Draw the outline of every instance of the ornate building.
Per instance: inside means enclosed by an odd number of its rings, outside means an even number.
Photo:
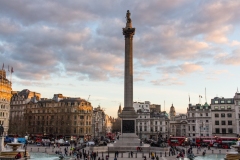
[[[93,137],[99,137],[104,136],[105,138],[106,132],[106,115],[103,109],[99,106],[98,107],[93,109],[92,124],[92,131],[93,131],[92,133]]]
[[[33,92],[27,89],[25,89],[21,91],[12,91],[12,95],[13,95],[11,99],[10,113],[9,132],[10,135],[15,135],[24,136],[26,133],[26,120],[25,116],[26,106],[30,101],[33,101],[35,103],[40,100],[41,96],[39,93]]]
[[[176,115],[175,107],[174,107],[172,103],[172,106],[170,108],[170,136],[187,136],[187,118],[186,114],[182,114]]]
[[[79,137],[91,137],[92,128],[91,130],[92,122],[92,116],[93,108],[90,102],[80,98],[74,98],[66,97],[61,94],[54,94],[54,97],[52,99],[40,98],[40,94],[24,90],[21,92],[16,92],[12,99],[11,104],[11,121],[13,125],[12,134],[19,134],[22,136],[26,133],[30,135],[43,135],[60,136],[64,137],[68,140],[72,139],[73,140]],[[19,124],[15,124],[17,119]],[[27,93],[29,94],[22,94]]]
[[[8,135],[9,125],[9,118],[10,102],[12,94],[11,93],[12,89],[11,86],[11,82],[7,79],[6,75],[6,71],[4,70],[0,70],[0,124],[2,124],[4,128],[4,135]]]

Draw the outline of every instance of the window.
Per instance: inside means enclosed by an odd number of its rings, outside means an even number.
[[[208,116],[208,113],[206,113],[206,116]]]
[[[192,126],[192,130],[195,131],[195,126]]]
[[[219,114],[215,114],[215,117],[219,117]]]
[[[226,122],[225,121],[221,121],[222,126],[223,125],[226,125]]]
[[[225,110],[225,106],[221,106],[221,110]]]
[[[230,110],[231,110],[231,106],[227,106],[227,109]]]
[[[192,113],[192,117],[194,117],[194,113]]]
[[[228,125],[232,125],[232,121],[228,121]]]
[[[220,133],[220,129],[219,128],[215,128],[215,132],[218,133]]]
[[[157,121],[155,121],[155,125],[157,125]]]
[[[221,113],[221,117],[225,117],[225,113]]]
[[[217,110],[220,108],[218,106],[214,106],[214,109]]]
[[[208,123],[208,120],[205,121]]]
[[[222,105],[224,102],[224,100],[221,100]]]
[[[202,116],[202,113],[200,113],[200,116]]]
[[[218,104],[218,103],[217,99],[214,103],[217,104]]]
[[[233,129],[232,128],[228,128],[228,133],[233,133]]]
[[[225,134],[226,132],[226,128],[222,128],[222,133]]]
[[[231,113],[227,113],[227,117],[232,117],[232,114]]]
[[[231,103],[231,100],[228,100],[227,103]]]
[[[215,121],[215,125],[219,125],[219,121]]]
[[[192,124],[193,123],[196,121],[192,120]]]
[[[188,126],[188,130],[190,131],[190,126]]]

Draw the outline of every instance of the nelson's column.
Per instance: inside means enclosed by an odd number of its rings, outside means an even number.
[[[140,145],[140,140],[139,140],[137,135],[136,134],[136,120],[137,116],[138,116],[133,107],[133,36],[135,32],[135,28],[132,28],[132,22],[130,17],[131,13],[130,14],[129,9],[126,14],[126,26],[123,30],[123,34],[125,38],[125,62],[124,83],[124,107],[121,114],[119,115],[122,120],[122,133],[118,141],[114,144],[114,148],[109,147],[110,150],[127,151],[134,149],[135,151],[135,147]]]

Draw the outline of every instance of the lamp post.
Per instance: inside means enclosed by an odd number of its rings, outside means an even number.
[[[188,138],[185,138],[185,144],[186,152],[184,153],[187,153],[187,146]]]
[[[27,149],[28,139],[28,135],[26,133],[25,140],[26,140],[25,143],[25,148],[24,157],[27,158]]]

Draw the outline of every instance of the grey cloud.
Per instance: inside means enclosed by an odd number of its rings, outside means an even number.
[[[134,59],[137,71],[141,71],[143,67],[152,67],[165,66],[169,63],[176,61],[180,63],[187,60],[191,61],[197,58],[206,58],[202,55],[208,54],[210,59],[213,55],[206,52],[212,47],[207,43],[203,42],[203,38],[195,38],[200,33],[206,33],[203,26],[199,25],[205,16],[198,15],[201,10],[194,11],[188,6],[193,6],[202,5],[188,0],[180,1],[161,1],[155,0],[148,3],[144,1],[112,1],[108,0],[104,1],[66,1],[62,0],[56,1],[43,1],[39,2],[35,1],[24,0],[20,3],[16,3],[12,1],[0,1],[0,13],[2,17],[0,22],[0,59],[15,65],[14,67],[19,71],[14,73],[21,79],[34,79],[51,78],[51,74],[60,75],[63,71],[68,75],[75,76],[79,79],[102,80],[108,80],[112,78],[122,79],[124,58],[124,37],[122,34],[122,29],[125,25],[125,18],[126,10],[130,10],[132,14],[133,27],[136,27],[136,33],[134,37]],[[141,75],[135,78],[141,80]],[[205,23],[212,19],[208,18]],[[207,4],[204,9],[207,10]],[[171,68],[176,71],[177,69]]]
[[[181,85],[185,84],[176,77],[174,77],[164,76],[163,78],[151,81],[152,84],[155,85],[167,86],[176,85]]]
[[[237,49],[232,52],[233,53],[227,54],[219,54],[215,56],[215,63],[219,64],[230,65],[240,65],[240,49]]]

